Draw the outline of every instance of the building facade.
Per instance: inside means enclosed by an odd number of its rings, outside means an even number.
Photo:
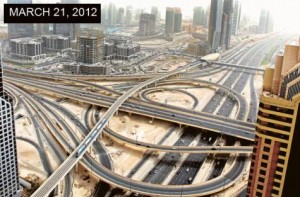
[[[147,36],[154,35],[156,31],[156,21],[155,16],[154,14],[150,14],[144,13],[140,15],[139,29],[139,33],[137,33],[141,36]]]
[[[291,57],[291,52],[286,49],[283,56],[279,55],[276,60],[275,68],[270,68],[266,70],[263,93],[260,97],[260,101],[257,121],[255,142],[253,151],[248,185],[247,192],[247,197],[294,196],[297,192],[297,182],[294,181],[296,175],[300,174],[299,166],[300,166],[299,158],[300,140],[299,136],[300,134],[300,63],[299,46],[294,46],[298,49],[297,53],[292,53],[294,58]],[[292,59],[297,59],[297,62],[291,68],[283,59]],[[292,48],[288,44],[285,49]],[[282,68],[289,67],[287,71]]]
[[[1,126],[0,135],[0,173],[1,171],[0,180],[0,196],[11,197],[21,197],[21,189],[19,183],[17,153],[16,143],[15,128],[14,119],[13,106],[12,99],[8,95],[4,93],[3,85],[2,72],[2,66],[0,61],[0,128]]]

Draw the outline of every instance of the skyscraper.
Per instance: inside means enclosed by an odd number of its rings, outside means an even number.
[[[21,197],[21,192],[19,184],[17,156],[15,129],[13,109],[12,99],[8,95],[4,93],[2,75],[2,66],[0,61],[0,128],[1,126],[0,135],[0,173],[1,171],[0,180],[0,196],[11,197]]]
[[[232,24],[232,31],[231,29],[232,35],[237,35],[239,32],[240,21],[241,15],[241,5],[239,0],[234,0],[233,7]]]
[[[140,17],[139,28],[139,35],[143,36],[147,36],[155,34],[156,29],[155,22],[156,24],[155,15],[153,14],[142,13]]]
[[[110,26],[114,26],[116,23],[116,8],[115,4],[111,3],[110,3],[108,7],[108,13],[107,11],[108,16],[107,14],[108,24]]]
[[[165,28],[165,34],[166,36],[170,36],[174,33],[177,33],[182,31],[182,16],[181,9],[179,8],[175,8],[167,7],[166,10]]]
[[[12,39],[13,38],[29,37],[33,36],[34,32],[34,28],[33,23],[29,24],[15,23],[12,23],[8,24],[8,38]],[[32,4],[32,0],[7,0],[7,3],[10,4]]]
[[[181,9],[179,8],[174,8],[174,13],[175,11],[174,18],[174,33],[177,33],[182,31],[182,16]]]
[[[273,22],[270,12],[266,10],[261,10],[259,22],[258,33],[264,34],[265,33],[269,33],[273,31]]]
[[[209,49],[210,52],[214,52],[218,51],[220,45],[221,37],[222,22],[223,4],[223,0],[211,0],[210,12],[209,23],[209,31],[208,35]]]
[[[160,17],[158,7],[152,7],[151,10],[151,14],[154,14],[155,16],[156,22],[159,22],[160,21]]]
[[[127,6],[126,9],[126,25],[131,25],[132,21],[133,13],[132,14],[133,11],[131,6]]]
[[[194,8],[193,19],[193,25],[196,26],[204,26],[205,24],[205,12],[203,8],[201,7],[196,7]]]
[[[276,60],[275,69],[271,68],[266,69],[263,92],[260,97],[259,109],[256,130],[256,134],[251,164],[247,193],[247,197],[259,197],[282,196],[284,197],[293,196],[298,192],[297,183],[294,178],[300,173],[299,151],[300,147],[300,74],[300,46],[286,45],[284,55],[279,55]],[[293,66],[288,65],[292,62]]]
[[[165,32],[166,36],[169,36],[173,34],[174,32],[174,22],[175,16],[174,9],[169,7],[167,7],[166,10],[165,26]]]
[[[117,18],[117,23],[120,24],[124,24],[125,16],[125,12],[124,8],[120,8],[118,9]]]
[[[222,25],[221,40],[220,46],[226,49],[229,49],[230,45],[231,36],[232,24],[233,5],[233,0],[224,0],[223,9]]]

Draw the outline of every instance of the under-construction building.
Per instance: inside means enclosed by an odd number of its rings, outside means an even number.
[[[140,45],[127,40],[122,38],[112,37],[113,38],[108,38],[108,39],[104,41],[103,48],[103,55],[104,59],[129,59],[137,55],[135,54],[139,52],[140,52]]]
[[[12,58],[32,61],[42,59],[46,57],[46,54],[43,53],[42,48],[42,42],[39,40],[34,38],[28,37],[25,38],[11,39],[9,43],[10,44],[11,54]]]
[[[71,50],[70,42],[70,38],[68,37],[63,36],[59,35],[43,35],[41,36],[42,42],[42,46],[45,52],[46,51],[53,51],[62,52],[66,52],[70,50]]]
[[[3,87],[2,72],[2,67],[0,61],[0,128],[1,126],[0,135],[0,173],[1,171],[0,178],[0,196],[7,197],[21,197],[21,189],[19,183],[17,155],[16,141],[13,107],[12,99],[8,95],[4,93]]]
[[[257,120],[255,142],[252,157],[247,193],[248,197],[294,196],[298,191],[297,184],[294,177],[300,173],[299,167],[300,165],[299,158],[300,140],[300,51],[300,41],[298,45],[286,45],[285,50],[283,55],[278,55],[276,59],[275,68],[270,68],[266,69],[264,80],[263,92],[260,98],[259,110]]]
[[[79,62],[83,63],[92,64],[98,63],[101,59],[100,49],[101,43],[101,41],[99,37],[95,36],[78,36],[77,39],[78,61]]]

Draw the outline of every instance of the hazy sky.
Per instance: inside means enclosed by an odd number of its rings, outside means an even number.
[[[296,32],[300,33],[300,0],[239,0],[242,4],[242,13],[247,15],[251,17],[254,21],[258,21],[259,16],[261,8],[266,8],[272,12],[275,23],[275,27],[276,26],[281,29],[283,28],[287,30],[292,32]],[[135,8],[144,8],[146,12],[150,12],[152,6],[158,6],[162,12],[162,16],[164,19],[165,11],[165,7],[180,7],[182,11],[184,18],[192,16],[193,12],[193,7],[198,6],[203,6],[205,7],[209,4],[210,0],[80,0],[81,3],[95,3],[108,4],[112,1],[118,7],[124,7],[131,4]],[[47,0],[47,3],[53,3],[58,2],[61,0]],[[45,0],[33,0],[34,3],[38,3],[45,2]]]

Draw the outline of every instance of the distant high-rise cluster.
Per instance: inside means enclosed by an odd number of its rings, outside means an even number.
[[[116,26],[132,25],[133,21],[134,13],[132,6],[127,6],[126,8],[122,7],[117,7],[114,3],[110,3],[107,5],[102,7],[101,10],[101,23],[102,25],[111,27]]]
[[[258,33],[264,34],[265,33],[269,33],[273,31],[273,20],[271,15],[269,11],[267,10],[262,10],[260,14],[258,30]]]
[[[165,28],[165,32],[166,36],[170,36],[175,33],[181,32],[182,30],[182,16],[181,9],[179,8],[175,8],[167,7],[166,10]]]
[[[12,99],[4,92],[2,74],[2,66],[0,61],[0,128],[1,126],[0,135],[0,173],[1,171],[0,180],[0,196],[15,197],[21,197],[21,189],[19,183],[18,171],[16,142],[14,116]]]
[[[155,34],[156,30],[156,19],[154,14],[150,14],[144,13],[140,15],[139,30],[138,34],[141,36],[149,36]]]
[[[8,24],[8,36],[10,39],[15,38],[29,37],[33,36],[34,32],[34,24],[32,23],[29,24],[25,23],[12,23]],[[7,0],[7,3],[10,4],[32,4],[32,0]]]
[[[295,180],[295,175],[300,174],[299,166],[300,166],[299,158],[300,140],[300,60],[300,40],[298,45],[286,45],[285,50],[283,55],[278,55],[276,58],[275,68],[267,68],[265,73],[264,80],[263,92],[260,97],[260,101],[256,129],[256,134],[251,164],[247,193],[247,197],[293,196],[298,192]]]

